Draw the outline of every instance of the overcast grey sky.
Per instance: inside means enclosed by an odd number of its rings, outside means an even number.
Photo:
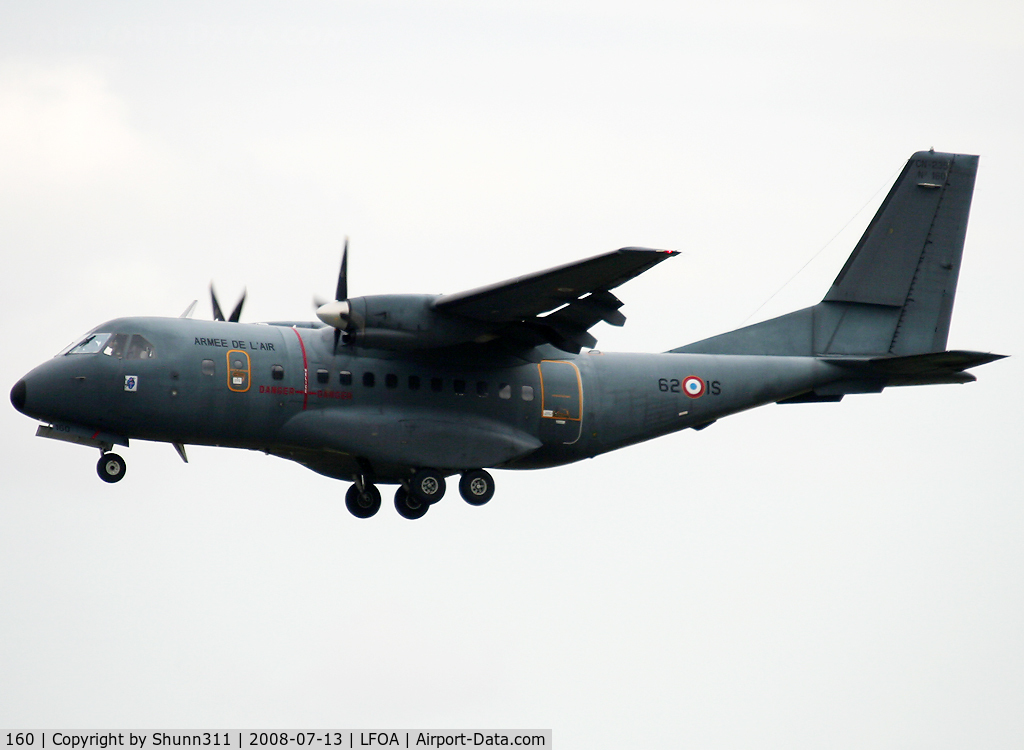
[[[10,408],[0,409],[0,727],[552,727],[557,747],[1018,748],[1024,740],[1024,537],[1022,263],[1024,13],[1014,2],[714,3],[584,2],[66,3],[0,2],[0,305],[8,330],[4,388],[93,325],[120,315],[177,315],[216,281],[225,305],[248,286],[247,321],[311,317],[310,298],[333,291],[343,236],[351,237],[350,293],[455,292],[630,244],[684,251],[620,290],[628,325],[594,329],[603,350],[660,351],[739,326],[817,251],[818,258],[756,315],[766,318],[819,300],[906,158],[920,148],[982,155],[949,346],[1017,355],[977,370],[977,384],[893,390],[832,405],[772,406],[563,469],[497,475],[497,497],[479,510],[451,496],[415,524],[386,508],[366,522],[344,510],[344,485],[262,454],[191,447],[188,466],[167,445],[132,443],[125,481],[109,487],[95,477],[95,451],[33,438],[34,423]]]

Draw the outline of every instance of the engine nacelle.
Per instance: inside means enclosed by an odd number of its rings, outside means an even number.
[[[437,295],[374,295],[327,303],[318,309],[317,314],[322,321],[342,331],[346,343],[362,347],[392,350],[413,350],[445,347],[488,338],[494,325],[452,316],[435,311],[432,305]]]

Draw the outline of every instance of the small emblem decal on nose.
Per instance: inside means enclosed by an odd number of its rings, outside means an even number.
[[[138,377],[134,375],[125,376],[124,387],[125,391],[133,392],[137,391],[138,383]]]

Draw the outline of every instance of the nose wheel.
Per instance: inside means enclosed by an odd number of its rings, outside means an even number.
[[[108,483],[116,483],[122,479],[126,471],[126,462],[120,455],[110,452],[101,455],[100,459],[97,465],[97,473],[102,480]]]

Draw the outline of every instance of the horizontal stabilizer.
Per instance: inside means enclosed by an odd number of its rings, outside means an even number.
[[[779,401],[780,404],[835,402],[850,394],[881,392],[885,387],[944,384],[962,384],[976,381],[975,376],[965,370],[1004,358],[1006,355],[969,351],[955,350],[903,356],[859,357],[820,357],[821,361],[846,371],[841,377],[804,393]]]
[[[976,378],[965,370],[1001,359],[1007,355],[969,351],[955,350],[941,352],[891,357],[855,358],[822,358],[827,362],[850,370],[862,377],[879,378],[888,386],[973,382]]]

